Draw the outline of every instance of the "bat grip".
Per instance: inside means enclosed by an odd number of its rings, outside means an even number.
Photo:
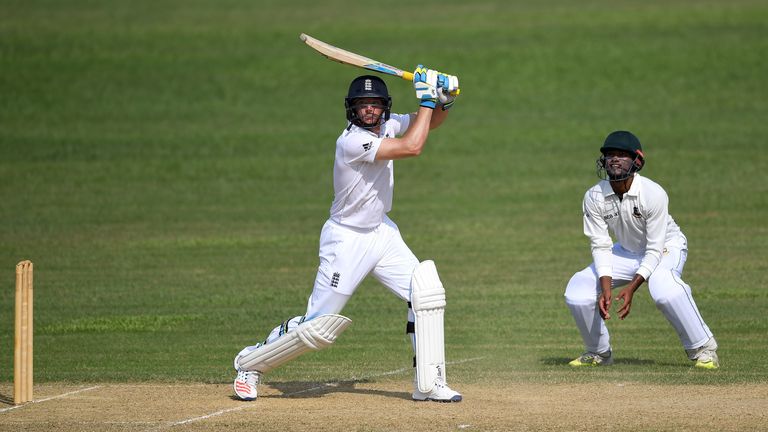
[[[412,82],[414,77],[413,73],[406,71],[402,71],[401,79]],[[456,96],[460,94],[460,89],[458,89],[450,93],[454,96]]]

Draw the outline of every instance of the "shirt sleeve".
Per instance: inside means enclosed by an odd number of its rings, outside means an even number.
[[[349,165],[362,162],[373,163],[376,161],[375,157],[383,139],[382,137],[376,137],[371,134],[363,133],[351,133],[340,137],[340,142],[343,152],[343,162]],[[383,128],[388,131],[387,136],[398,136],[404,134],[410,125],[410,114],[390,114],[392,115]]]
[[[389,122],[392,122],[393,128],[393,132],[395,136],[402,136],[408,129],[410,125],[410,114],[392,114],[390,118]]]
[[[658,265],[660,263],[664,246],[669,216],[668,209],[668,196],[664,190],[659,187],[657,188],[647,188],[650,193],[645,196],[644,210],[643,215],[646,221],[646,250],[637,273],[647,280]]]
[[[612,276],[612,243],[607,224],[603,218],[602,209],[602,205],[603,200],[602,193],[599,188],[592,188],[585,194],[583,202],[583,215],[584,234],[590,238],[591,250],[598,277],[608,276]]]
[[[340,144],[343,152],[343,161],[348,165],[363,162],[374,163],[376,153],[381,143],[382,138],[375,137],[369,134],[354,133],[341,138]]]

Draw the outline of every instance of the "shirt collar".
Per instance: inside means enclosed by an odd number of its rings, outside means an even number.
[[[639,174],[635,172],[634,177],[634,178],[629,190],[627,191],[625,195],[636,196],[638,196],[641,189],[641,178]]]
[[[630,188],[624,195],[634,196],[638,196],[640,192],[641,187],[640,182],[641,177],[638,173],[634,173],[634,177]],[[600,182],[601,190],[605,198],[611,195],[616,195],[612,188],[608,180],[604,180]]]
[[[351,123],[352,122],[348,122],[349,124],[349,130],[351,130],[356,129],[356,130],[364,132],[376,137],[383,137],[384,131],[384,124],[381,125],[380,129],[380,133],[378,134],[375,133],[370,130],[363,128]]]

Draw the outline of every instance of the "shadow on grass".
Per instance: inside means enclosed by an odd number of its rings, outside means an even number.
[[[312,382],[300,381],[278,382],[266,383],[265,385],[283,393],[279,395],[271,395],[259,396],[259,398],[315,398],[324,396],[333,393],[347,393],[374,396],[380,396],[400,399],[411,400],[411,393],[407,392],[398,392],[370,389],[362,389],[356,388],[356,384],[371,382],[364,379],[362,380],[349,380],[339,381],[333,380],[326,382]],[[233,394],[232,399],[238,399]]]
[[[614,365],[665,365],[654,360],[641,359],[635,358],[626,358],[614,357]],[[556,357],[548,357],[540,359],[541,363],[545,365],[556,366],[560,365],[567,366],[569,362],[573,360],[573,358]]]

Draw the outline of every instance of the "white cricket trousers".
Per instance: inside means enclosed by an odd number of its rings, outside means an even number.
[[[340,313],[349,299],[366,276],[371,274],[398,297],[405,301],[410,301],[410,285],[413,272],[419,261],[402,239],[396,224],[385,215],[383,222],[376,228],[365,230],[350,228],[329,220],[324,225],[321,232],[319,254],[320,262],[312,293],[308,301],[305,319],[309,320],[320,315]]]
[[[339,314],[359,285],[367,275],[371,274],[398,297],[406,302],[410,301],[411,283],[412,274],[419,261],[402,239],[397,225],[385,215],[384,221],[376,228],[364,230],[343,226],[329,219],[324,225],[321,232],[319,252],[320,261],[312,293],[309,298],[305,316],[297,316],[285,321],[273,329],[263,343],[270,343],[296,327],[302,322],[326,314]],[[416,317],[409,306],[408,311],[408,321],[412,323]],[[244,347],[242,354],[259,346]]]
[[[659,264],[647,281],[650,295],[658,308],[674,328],[684,348],[689,349],[699,348],[707,342],[713,335],[701,316],[692,296],[690,287],[681,278],[687,255],[687,248],[667,246]],[[571,312],[582,337],[587,352],[602,353],[611,348],[609,333],[604,321],[599,313],[597,302],[602,291],[600,286],[594,263],[574,275],[570,280],[565,291],[565,301]],[[629,252],[616,243],[613,247],[612,268],[613,288],[625,285],[634,277],[644,256]]]

